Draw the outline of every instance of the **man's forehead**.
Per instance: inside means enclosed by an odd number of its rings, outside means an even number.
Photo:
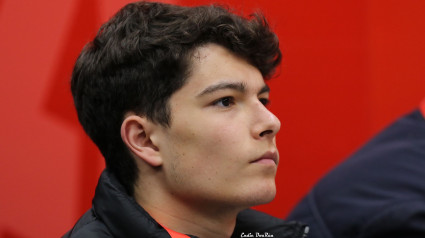
[[[207,56],[211,54],[211,53],[207,47],[213,44],[206,44],[208,45],[203,45],[198,47],[193,50],[190,58],[193,64],[199,64],[203,62],[207,57]]]
[[[231,51],[227,48],[221,45],[213,43],[208,43],[197,47],[193,50],[193,51],[190,56],[191,65],[195,68],[203,65],[207,62],[209,58],[214,57],[220,58],[220,59],[224,60],[237,59],[238,61],[242,61],[247,63],[249,64],[248,60],[245,59],[237,55]]]
[[[268,92],[269,88],[265,83],[262,75],[258,69],[244,59],[236,55],[224,47],[216,44],[206,44],[195,49],[190,56],[190,65],[189,70],[185,84],[182,89],[191,95],[200,96],[224,89],[232,89],[241,92],[248,92],[259,93]]]

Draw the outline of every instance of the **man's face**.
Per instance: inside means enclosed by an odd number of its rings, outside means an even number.
[[[177,198],[182,198],[186,201],[202,204],[218,204],[237,207],[247,207],[271,201],[275,195],[275,177],[278,160],[278,154],[275,142],[275,136],[280,128],[280,122],[265,106],[269,97],[268,89],[258,69],[232,54],[221,46],[210,44],[198,49],[194,54],[191,74],[183,87],[172,95],[169,102],[171,110],[171,122],[169,128],[162,127],[156,142],[163,160],[164,182],[170,192]]]

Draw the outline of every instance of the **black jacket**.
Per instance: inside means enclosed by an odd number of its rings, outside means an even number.
[[[68,238],[80,238],[84,237],[97,238],[109,237],[138,238],[170,238],[169,234],[130,196],[126,194],[123,187],[112,174],[105,170],[100,177],[99,182],[97,186],[92,208],[82,216],[73,229],[63,236]],[[236,237],[240,238],[242,232],[247,236],[250,232],[255,238],[256,232],[263,234],[267,233],[273,235],[274,238],[300,238],[305,237],[306,226],[300,224],[295,222],[288,223],[263,213],[251,210],[247,210],[240,213],[237,219],[236,227],[232,237]]]
[[[425,121],[423,115],[417,110],[407,116],[403,117],[387,128],[351,157],[324,177],[296,207],[288,218],[304,222],[310,226],[309,237],[314,238],[425,238]]]

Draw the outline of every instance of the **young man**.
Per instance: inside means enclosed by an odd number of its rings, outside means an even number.
[[[84,48],[76,63],[71,82],[71,87],[80,122],[87,133],[99,148],[105,158],[107,168],[100,178],[91,210],[86,213],[65,237],[189,237],[231,237],[303,237],[305,227],[294,223],[286,224],[282,221],[263,214],[248,210],[237,216],[241,211],[252,206],[269,202],[275,197],[275,176],[279,158],[274,138],[280,127],[280,121],[266,108],[270,92],[264,80],[272,75],[281,58],[277,37],[268,27],[263,17],[258,15],[249,20],[232,14],[218,6],[206,6],[190,8],[158,3],[138,2],[126,6],[101,28],[95,39]]]

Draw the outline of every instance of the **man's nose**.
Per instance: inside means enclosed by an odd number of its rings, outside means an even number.
[[[256,105],[256,109],[254,112],[254,116],[255,120],[253,128],[254,137],[257,139],[274,138],[276,134],[280,129],[281,124],[279,119],[270,111],[263,105],[260,103]]]

